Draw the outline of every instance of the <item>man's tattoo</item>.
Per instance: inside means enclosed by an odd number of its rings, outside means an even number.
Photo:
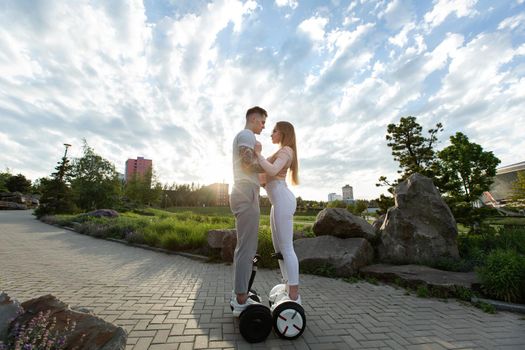
[[[241,161],[241,163],[244,169],[251,172],[261,173],[265,172],[264,171],[258,162],[257,157],[253,149],[250,148],[245,146],[240,146],[239,149],[239,153]]]

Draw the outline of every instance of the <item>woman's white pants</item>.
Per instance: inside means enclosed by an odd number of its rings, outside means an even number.
[[[296,198],[288,188],[284,180],[272,180],[266,186],[266,190],[272,206],[270,216],[270,221],[274,250],[282,254],[284,260],[279,260],[279,265],[284,281],[289,285],[299,285],[299,267],[298,260],[293,247],[293,218],[296,208]]]

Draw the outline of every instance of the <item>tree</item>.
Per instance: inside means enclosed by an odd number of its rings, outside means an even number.
[[[33,182],[31,188],[31,193],[35,194],[39,194],[41,195],[43,191],[43,184],[41,183],[45,182],[45,179],[47,178],[39,178],[34,181]]]
[[[73,179],[71,185],[74,195],[76,205],[81,209],[88,211],[103,208],[112,208],[118,203],[120,192],[120,181],[114,165],[109,161],[96,154],[92,148],[87,143],[84,139],[83,150],[83,155],[74,161],[72,172]]]
[[[7,169],[3,172],[0,172],[0,192],[7,192],[8,190],[6,183],[12,175],[10,172],[9,168],[5,168]]]
[[[390,196],[386,196],[382,194],[381,194],[379,198],[375,200],[379,209],[377,212],[378,215],[381,215],[386,214],[389,208],[394,206],[395,204],[395,200],[394,198]]]
[[[357,200],[355,203],[355,214],[360,216],[367,210],[368,206],[368,202],[365,200]]]
[[[380,177],[376,186],[389,186],[389,192],[393,193],[393,191],[396,185],[414,173],[418,173],[433,178],[436,158],[436,154],[434,147],[437,140],[437,133],[443,131],[442,123],[437,123],[434,129],[428,129],[428,137],[422,136],[422,126],[417,122],[415,117],[410,116],[401,118],[399,124],[388,124],[386,139],[388,141],[387,145],[392,149],[392,153],[394,160],[399,162],[400,170],[397,171],[402,176],[394,182],[389,182],[385,176]]]
[[[492,152],[484,151],[480,145],[470,142],[467,136],[458,131],[455,135],[450,137],[451,145],[443,149],[438,154],[440,160],[439,165],[439,176],[447,180],[446,192],[453,197],[461,200],[470,203],[479,198],[483,192],[489,190],[491,184],[496,173],[496,168],[500,161]]]
[[[24,175],[20,174],[12,176],[5,181],[5,185],[10,192],[18,192],[26,194],[30,192],[31,188],[31,180],[28,180]]]
[[[514,201],[521,202],[525,202],[525,171],[520,171],[518,172],[517,173],[517,180],[514,182],[512,187],[513,191],[512,198]]]
[[[368,201],[364,200],[356,200],[356,201],[347,205],[346,209],[353,214],[358,216],[362,216],[363,212],[368,208]]]
[[[150,206],[155,205],[160,203],[162,192],[162,185],[158,182],[157,182],[152,170],[150,168],[144,176],[136,174],[129,180],[127,182],[125,186],[125,193],[126,197],[137,205]]]
[[[56,172],[52,173],[50,178],[42,178],[41,181],[42,194],[39,207],[35,210],[35,214],[38,218],[44,215],[65,214],[77,211],[73,201],[73,194],[70,185],[72,171],[72,167],[67,156],[67,148],[61,160],[55,168]]]
[[[326,207],[329,208],[347,208],[347,204],[341,200],[335,200],[328,203]]]
[[[469,141],[468,137],[461,132],[457,132],[455,135],[450,137],[451,145],[445,148],[438,153],[439,161],[437,169],[439,181],[442,185],[442,189],[448,198],[446,198],[447,203],[450,207],[457,221],[473,227],[483,218],[482,212],[474,208],[474,203],[481,195],[485,191],[489,190],[491,184],[496,173],[496,168],[500,161],[492,152],[486,151],[479,145]]]

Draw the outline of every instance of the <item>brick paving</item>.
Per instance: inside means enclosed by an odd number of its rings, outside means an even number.
[[[301,294],[307,318],[307,328],[299,339],[292,341],[280,340],[273,332],[264,343],[250,344],[244,341],[238,331],[238,320],[232,317],[227,301],[231,290],[232,266],[224,264],[203,263],[180,256],[160,253],[93,238],[41,223],[32,217],[30,211],[2,211],[0,215],[0,289],[21,301],[51,293],[72,306],[88,308],[101,317],[126,329],[129,335],[126,349],[132,350],[234,349],[464,349],[525,349],[525,315],[502,312],[492,315],[454,300],[425,299],[406,294],[405,290],[385,285],[375,285],[363,282],[351,284],[340,280],[308,275],[301,275]],[[280,280],[277,270],[259,269],[254,286],[264,296]]]

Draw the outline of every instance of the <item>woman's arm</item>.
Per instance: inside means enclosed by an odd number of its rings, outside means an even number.
[[[259,163],[259,164],[268,175],[273,176],[277,175],[285,166],[289,159],[289,155],[284,152],[278,152],[277,156],[273,164],[271,163],[267,160],[260,154],[257,155]]]

